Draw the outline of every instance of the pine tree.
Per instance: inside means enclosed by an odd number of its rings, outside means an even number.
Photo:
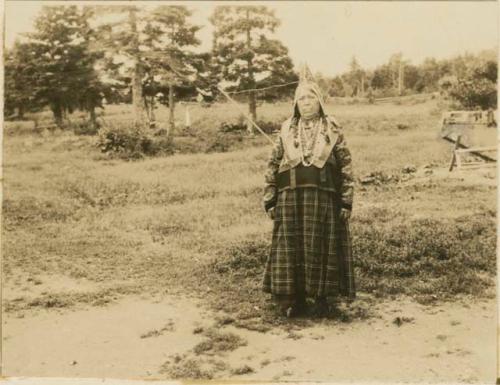
[[[281,23],[273,11],[264,6],[217,6],[209,21],[214,25],[213,46],[213,55],[216,61],[216,67],[221,75],[218,81],[228,81],[234,84],[231,89],[237,91],[249,90],[274,84],[293,81],[297,79],[293,71],[293,64],[288,55],[288,49],[279,41],[269,37]],[[257,120],[256,92],[248,92],[249,111],[253,120]]]
[[[191,25],[188,20],[192,13],[183,6],[159,6],[151,11],[133,6],[116,6],[94,6],[98,11],[126,16],[117,22],[103,24],[99,27],[100,43],[101,47],[107,51],[108,65],[112,56],[120,55],[127,58],[121,68],[113,68],[114,77],[125,67],[129,67],[124,71],[130,73],[135,126],[144,126],[147,120],[150,126],[154,125],[155,96],[167,88],[169,97],[165,103],[169,105],[170,111],[169,127],[172,131],[174,124],[174,95],[175,87],[195,78],[196,71],[190,62],[194,57],[186,48],[200,44],[195,35],[199,27]]]
[[[154,106],[156,91],[168,90],[168,99],[164,99],[170,110],[168,134],[172,133],[175,128],[174,110],[175,106],[175,91],[189,90],[194,91],[196,87],[198,74],[203,68],[203,63],[198,56],[189,49],[200,44],[196,34],[200,27],[193,25],[188,21],[192,13],[184,6],[161,5],[155,8],[146,18],[147,23],[143,33],[147,36],[144,43],[150,48],[144,55],[146,59],[147,87],[149,117],[154,120]]]
[[[146,118],[142,90],[142,82],[144,75],[144,59],[141,54],[139,23],[144,12],[139,7],[131,5],[121,5],[99,6],[89,6],[93,14],[98,16],[104,14],[122,16],[122,18],[114,22],[99,25],[96,29],[99,39],[95,41],[94,50],[104,52],[108,63],[113,63],[113,57],[125,57],[131,83],[132,95],[132,100],[134,115],[134,124],[136,127],[145,125]]]
[[[54,120],[58,126],[62,126],[64,117],[70,112],[77,108],[86,108],[93,116],[93,109],[99,102],[100,84],[93,66],[99,54],[89,52],[90,29],[88,23],[88,15],[76,6],[44,6],[35,21],[35,32],[26,34],[27,40],[22,46],[22,50],[17,50],[22,56],[24,72],[28,77],[23,79],[30,85],[28,98],[35,105],[49,105],[54,115]]]
[[[34,80],[33,71],[34,67],[30,65],[31,56],[27,45],[22,43],[18,40],[16,40],[11,50],[6,50],[4,58],[5,62],[5,93],[5,116],[12,115],[17,108],[17,119],[23,119],[25,110],[26,111],[35,109],[35,102],[32,81]]]
[[[352,57],[350,64],[350,71],[348,75],[349,83],[352,88],[353,92],[356,96],[363,96],[364,92],[365,84],[365,72],[359,64],[355,56]]]

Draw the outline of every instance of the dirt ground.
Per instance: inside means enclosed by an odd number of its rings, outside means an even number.
[[[492,383],[496,378],[496,302],[492,299],[469,302],[463,301],[432,306],[424,306],[408,300],[388,301],[375,306],[376,317],[351,323],[334,323],[318,320],[308,325],[288,330],[281,328],[260,332],[235,327],[231,324],[219,326],[220,330],[239,336],[245,343],[231,351],[200,353],[193,348],[206,338],[199,331],[213,327],[218,315],[203,308],[196,299],[174,295],[164,295],[154,298],[130,297],[108,306],[64,311],[42,310],[20,314],[8,313],[3,316],[3,376],[112,378],[145,379],[166,379],[170,376],[161,370],[166,361],[200,365],[213,372],[215,379],[270,381],[326,381],[443,382]]]

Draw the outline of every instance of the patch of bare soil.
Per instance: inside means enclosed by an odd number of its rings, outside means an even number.
[[[27,313],[22,320],[7,312],[3,320],[3,374],[7,376],[160,379],[217,379],[283,381],[362,381],[493,382],[496,377],[496,330],[495,301],[491,299],[469,303],[464,301],[433,306],[424,306],[408,300],[391,301],[374,305],[374,312],[379,316],[349,323],[335,322],[328,320],[313,320],[291,330],[280,328],[250,330],[233,322],[221,322],[221,315],[203,310],[194,299],[177,296],[155,298],[128,297],[115,304],[59,313],[49,310]]]
[[[96,288],[96,283],[83,279],[77,279],[62,275],[50,274],[41,274],[33,275],[16,271],[12,276],[11,280],[13,284],[3,286],[2,291],[2,299],[8,301],[15,301],[20,298],[27,300],[33,299],[49,293],[69,292],[73,291],[84,292],[93,292]]]
[[[119,299],[121,295],[135,293],[139,291],[137,287],[125,281],[116,280],[96,283],[84,278],[75,278],[59,274],[32,274],[15,270],[2,287],[2,294],[3,312],[14,313],[16,318],[23,318],[26,312],[34,314],[37,310],[49,308],[63,311],[70,308],[81,309],[88,305],[95,306],[102,306]]]

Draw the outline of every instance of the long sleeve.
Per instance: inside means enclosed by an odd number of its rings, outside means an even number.
[[[276,177],[281,161],[283,157],[284,149],[280,138],[279,136],[273,148],[267,164],[267,168],[265,174],[265,184],[263,201],[265,210],[267,211],[276,205],[277,196]]]
[[[354,180],[352,168],[352,161],[351,154],[347,146],[343,133],[340,133],[336,144],[334,147],[334,154],[339,168],[341,180],[340,189],[340,198],[342,207],[352,211],[354,185]]]

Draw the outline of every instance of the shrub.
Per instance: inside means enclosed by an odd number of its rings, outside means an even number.
[[[230,150],[235,144],[242,141],[244,134],[241,132],[232,132],[224,133],[221,132],[217,133],[213,137],[209,139],[207,148],[206,148],[205,152],[209,153],[214,152],[226,152]]]
[[[468,69],[466,75],[455,82],[449,88],[449,92],[450,96],[460,103],[464,108],[469,109],[479,108],[484,109],[497,109],[497,63],[493,61],[488,61],[483,63],[477,64]]]
[[[184,154],[188,153],[189,154],[202,153],[206,151],[207,145],[206,141],[202,140],[202,135],[198,137],[179,136],[175,138],[175,152],[178,153]]]
[[[82,121],[78,122],[72,123],[70,127],[76,135],[95,135],[97,134],[99,130],[99,126],[98,124],[94,124],[90,121]]]
[[[257,125],[267,134],[271,134],[280,130],[281,126],[281,121],[267,121],[259,120],[261,121],[257,121]]]
[[[489,108],[496,109],[497,101],[497,96],[496,83],[493,82],[487,79],[472,79],[468,78],[459,80],[457,84],[450,90],[450,95],[462,105],[465,109],[472,109],[476,108],[487,109]]]
[[[112,123],[105,126],[99,130],[97,145],[102,152],[118,156],[118,157],[132,159],[141,158],[146,155],[173,154],[173,144],[171,138],[162,135],[162,130],[153,131],[142,127],[136,127],[132,124],[120,124]]]
[[[247,127],[245,123],[243,122],[232,123],[228,122],[224,122],[220,125],[219,130],[219,132],[225,133],[234,132],[242,132],[246,131]]]

